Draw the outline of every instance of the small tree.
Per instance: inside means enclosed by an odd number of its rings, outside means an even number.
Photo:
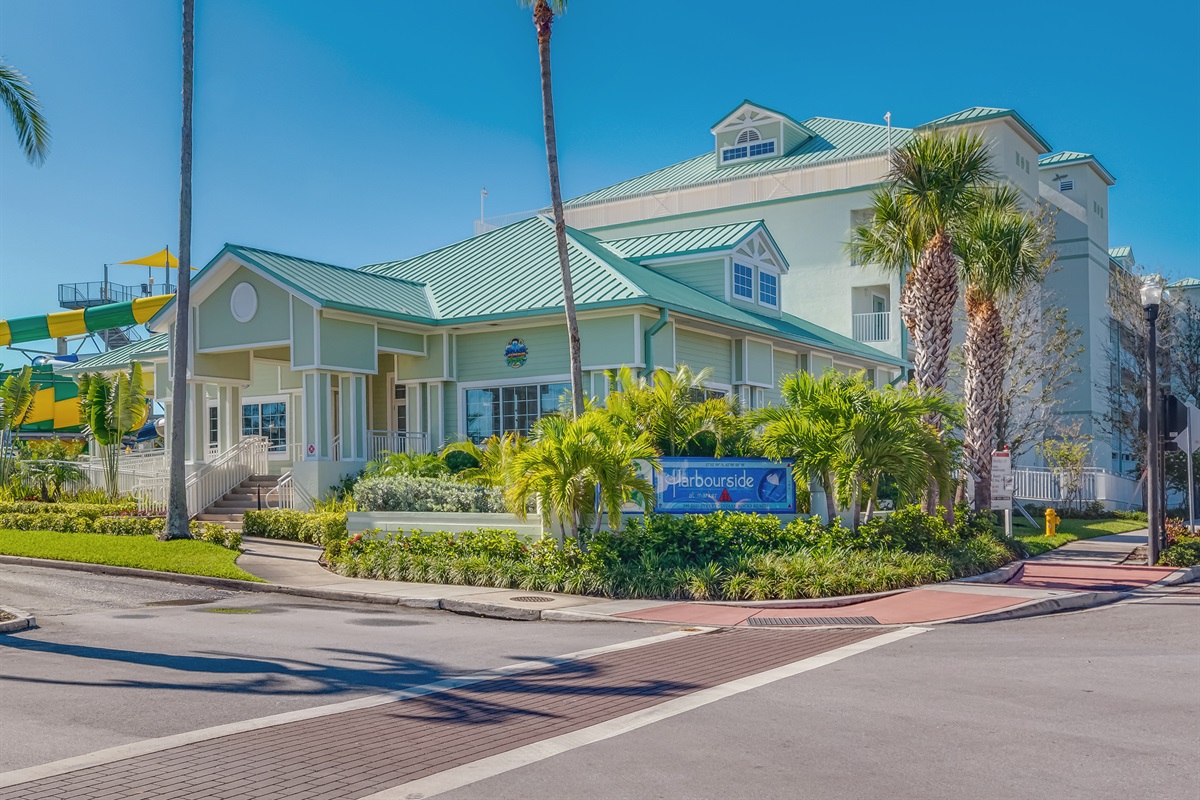
[[[116,497],[118,493],[118,475],[120,450],[123,437],[137,431],[144,423],[149,411],[140,363],[134,362],[129,373],[119,373],[111,377],[102,373],[85,373],[79,376],[79,393],[82,416],[99,448],[104,468],[106,489],[110,496]]]
[[[84,443],[76,441],[64,441],[56,438],[29,442],[25,446],[26,461],[21,465],[24,478],[37,487],[43,502],[56,501],[60,499],[64,485],[82,480],[84,472],[74,463],[82,450]]]
[[[479,444],[469,441],[455,442],[446,446],[441,453],[443,461],[450,453],[463,453],[473,458],[477,466],[464,469],[456,474],[460,479],[478,484],[500,488],[505,488],[510,484],[514,471],[515,458],[528,447],[528,440],[516,432],[507,432],[502,435],[493,435]]]
[[[32,369],[27,366],[13,374],[8,375],[0,385],[0,486],[6,486],[15,477],[16,451],[14,440],[19,436],[21,428],[27,423],[33,411],[36,395],[40,387],[32,382]]]
[[[1082,423],[1077,420],[1060,426],[1056,435],[1043,441],[1039,449],[1047,464],[1058,476],[1062,498],[1067,510],[1077,510],[1082,508],[1082,493],[1084,477],[1091,461],[1091,449],[1093,438],[1082,433]]]

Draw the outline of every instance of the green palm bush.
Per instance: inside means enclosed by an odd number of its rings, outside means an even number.
[[[78,380],[82,417],[97,445],[103,462],[106,488],[110,498],[118,496],[118,474],[121,443],[124,437],[138,430],[144,423],[149,413],[141,366],[134,361],[128,374],[120,373],[110,376],[103,373],[83,373]]]
[[[0,384],[0,487],[6,487],[16,476],[16,459],[17,453],[14,441],[32,414],[36,395],[40,387],[32,382],[32,369],[27,366],[14,374],[8,375]]]

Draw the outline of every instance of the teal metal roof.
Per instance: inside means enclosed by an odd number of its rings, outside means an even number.
[[[1012,109],[984,107],[972,107],[917,126],[916,131],[924,131],[961,124],[975,123],[1002,117],[1012,117],[1039,145],[1044,153],[1052,149],[1047,141],[1018,113]]]
[[[787,155],[719,166],[715,152],[711,150],[688,160],[570,199],[566,205],[574,206],[729,180],[747,176],[788,170],[843,159],[883,154],[887,151],[888,137],[887,126],[817,117],[805,121],[802,126],[812,132],[814,136]],[[892,127],[892,146],[902,146],[912,137],[912,130]]]
[[[431,321],[435,315],[425,288],[422,284],[389,276],[378,275],[239,245],[227,245],[223,250],[262,270],[289,287],[324,307],[383,315],[393,318]]]
[[[765,227],[762,220],[751,221],[686,230],[603,241],[602,245],[620,257],[636,261],[690,254],[723,251],[733,248],[760,227]]]
[[[169,334],[159,334],[140,340],[134,341],[127,345],[88,358],[70,367],[56,367],[54,372],[66,374],[122,369],[127,367],[134,361],[142,361],[166,356],[169,345]]]
[[[1132,247],[1128,246],[1119,246],[1115,247],[1109,248],[1108,252],[1111,258],[1133,257]]]
[[[1091,163],[1110,185],[1115,184],[1115,177],[1099,161],[1093,154],[1069,151],[1063,151],[1051,155],[1040,157],[1038,163],[1041,168],[1081,163]]]
[[[540,215],[411,259],[362,267],[364,272],[426,283],[441,324],[541,315],[562,310],[563,300],[553,223]],[[710,321],[832,350],[876,362],[902,366],[906,363],[880,351],[788,315],[780,319],[748,312],[616,254],[599,239],[568,227],[568,247],[576,305],[580,309],[649,304]]]
[[[1185,278],[1169,284],[1167,288],[1172,289],[1191,289],[1200,287],[1200,280],[1193,278]]]

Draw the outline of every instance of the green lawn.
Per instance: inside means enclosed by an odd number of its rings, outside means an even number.
[[[196,540],[159,541],[153,536],[116,536],[112,535],[34,531],[0,530],[0,554],[137,568],[186,574],[254,581],[262,580],[235,566],[238,552],[213,544]]]
[[[1044,526],[1033,530],[1025,519],[1019,516],[1014,519],[1013,536],[1025,544],[1032,557],[1077,540],[1133,531],[1145,528],[1147,523],[1134,520],[1112,519],[1086,520],[1082,519],[1065,519],[1060,521],[1055,537],[1044,536]]]

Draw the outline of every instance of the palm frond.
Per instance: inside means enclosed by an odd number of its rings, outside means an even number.
[[[35,166],[42,166],[48,153],[51,139],[48,124],[44,116],[38,99],[25,75],[10,65],[0,63],[0,101],[8,110],[12,119],[19,143],[28,161]]]

